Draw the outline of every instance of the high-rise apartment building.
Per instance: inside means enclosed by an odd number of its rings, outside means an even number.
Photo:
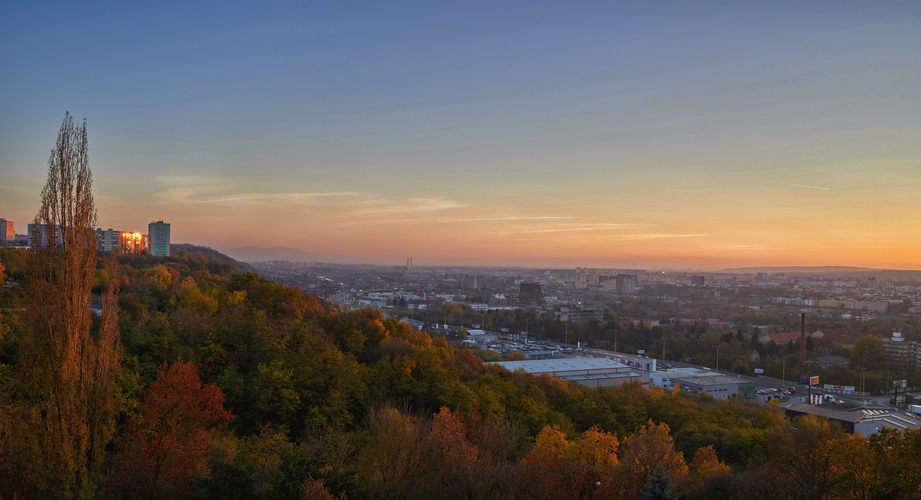
[[[478,290],[478,282],[477,275],[471,274],[466,274],[465,281],[465,290]]]
[[[165,257],[170,255],[170,225],[161,220],[149,223],[148,230],[148,244],[149,253],[154,256]]]
[[[14,221],[0,218],[0,237],[6,241],[15,241]]]
[[[45,247],[49,243],[48,239],[47,226],[40,224],[27,224],[28,244],[29,247],[37,246]],[[55,234],[56,244],[60,244],[63,242],[62,237],[61,227],[55,224]],[[35,241],[40,237],[42,241]]]
[[[98,228],[94,231],[97,238],[97,251],[101,253],[107,253],[120,249],[120,239],[121,231],[114,230],[111,228],[104,230],[102,228]]]

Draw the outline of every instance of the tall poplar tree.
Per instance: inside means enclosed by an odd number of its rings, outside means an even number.
[[[30,255],[26,314],[27,328],[23,338],[19,369],[23,390],[23,450],[39,489],[58,498],[87,498],[95,495],[105,448],[114,430],[115,377],[120,365],[120,348],[117,321],[115,260],[110,260],[109,284],[102,300],[102,316],[98,331],[92,331],[91,291],[94,283],[97,241],[94,232],[96,217],[88,158],[86,122],[77,128],[67,113],[50,157],[47,182],[41,193],[41,207],[34,220]]]

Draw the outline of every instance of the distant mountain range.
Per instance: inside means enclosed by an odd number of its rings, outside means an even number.
[[[342,262],[350,260],[343,257],[337,254],[319,254],[311,253],[296,249],[283,247],[277,247],[267,248],[251,246],[247,246],[220,250],[235,259],[245,262],[260,262],[276,260],[295,262]]]
[[[254,268],[248,264],[238,261],[231,257],[209,247],[200,246],[182,243],[184,244],[170,244],[170,251],[171,255],[175,255],[178,251],[183,251],[200,255],[209,259],[218,261],[226,264],[230,264],[238,273],[255,272]]]
[[[785,267],[750,267],[723,269],[718,272],[725,273],[747,274],[760,273],[781,273],[804,274],[873,274],[881,276],[890,275],[921,275],[921,271],[917,270],[901,270],[857,267],[841,266],[789,266]]]

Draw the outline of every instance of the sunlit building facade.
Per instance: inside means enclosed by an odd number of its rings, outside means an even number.
[[[6,218],[0,218],[0,237],[6,241],[15,241],[14,221],[5,219]]]
[[[122,232],[119,239],[119,244],[122,254],[140,254],[148,251],[148,235],[136,232]]]

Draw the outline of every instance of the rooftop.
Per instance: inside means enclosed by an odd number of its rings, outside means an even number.
[[[842,421],[853,422],[861,421],[866,415],[859,413],[855,413],[818,406],[811,405],[806,403],[795,403],[786,407],[787,411],[791,411],[799,413],[819,415],[830,419]]]
[[[525,361],[509,361],[495,363],[498,365],[511,371],[514,371],[520,368],[530,373],[564,372],[568,371],[591,370],[629,370],[629,366],[604,358],[566,358],[562,359],[533,360]]]
[[[733,378],[721,375],[716,375],[708,377],[694,377],[675,379],[680,382],[684,382],[697,385],[704,386],[723,385],[744,382],[743,380]]]

